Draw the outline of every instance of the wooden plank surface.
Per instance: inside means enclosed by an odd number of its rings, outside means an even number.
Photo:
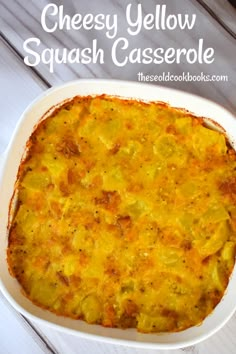
[[[49,343],[48,339],[45,340],[43,335],[39,336],[38,334],[26,320],[18,313],[11,307],[7,301],[0,292],[0,354],[54,354],[53,346]]]
[[[89,47],[93,38],[97,38],[99,45],[104,49],[106,61],[104,64],[90,64],[86,65],[78,64],[55,64],[54,73],[50,73],[48,66],[41,63],[34,68],[53,85],[80,77],[117,78],[138,81],[138,72],[149,74],[173,73],[177,75],[188,72],[192,75],[198,75],[202,73],[212,75],[228,75],[228,81],[202,82],[169,81],[155,83],[188,91],[213,100],[233,111],[236,109],[236,102],[234,93],[236,89],[236,66],[235,62],[236,52],[235,40],[209,14],[196,0],[178,0],[178,7],[176,2],[168,2],[168,13],[182,13],[197,14],[196,23],[193,31],[183,31],[179,30],[171,31],[143,31],[137,36],[128,36],[127,32],[127,25],[125,21],[125,10],[128,0],[118,0],[66,1],[60,0],[58,4],[64,4],[65,14],[106,13],[117,14],[119,19],[118,36],[127,36],[130,44],[130,48],[140,47],[148,47],[155,48],[159,46],[178,48],[184,47],[189,48],[197,47],[199,38],[204,38],[206,47],[213,47],[215,51],[215,59],[214,64],[165,64],[157,65],[131,64],[121,68],[114,65],[110,57],[111,46],[113,41],[105,37],[104,31],[62,31],[58,30],[53,33],[47,33],[43,30],[40,22],[42,10],[47,1],[9,0],[0,0],[1,30],[22,56],[27,55],[22,46],[26,39],[32,37],[40,38],[41,44],[39,48],[39,52],[46,48],[59,48],[66,47],[67,49]],[[152,0],[143,2],[143,14],[154,13],[156,2]],[[159,1],[158,4],[165,4],[165,1]],[[135,17],[135,7],[132,13]]]
[[[189,12],[197,14],[197,23],[193,32],[158,33],[148,32],[143,32],[136,37],[130,38],[131,47],[143,46],[148,47],[164,46],[183,47],[195,47],[199,38],[205,38],[207,45],[215,47],[216,59],[214,65],[191,65],[187,64],[179,65],[129,65],[123,68],[116,68],[111,61],[107,60],[106,65],[70,65],[61,64],[55,66],[55,73],[50,73],[47,65],[41,64],[32,70],[23,63],[24,52],[23,43],[28,37],[39,37],[42,43],[42,49],[49,47],[66,47],[70,49],[76,47],[85,47],[89,45],[95,33],[87,33],[75,31],[48,34],[43,31],[40,22],[40,16],[42,9],[48,2],[44,0],[39,1],[17,0],[0,0],[0,27],[4,40],[0,40],[0,100],[1,106],[0,129],[0,152],[4,151],[9,141],[15,126],[23,110],[37,95],[51,85],[56,85],[77,78],[116,78],[137,81],[137,74],[140,70],[145,74],[159,74],[169,71],[176,74],[189,71],[193,75],[197,75],[202,72],[212,75],[228,75],[228,82],[160,82],[166,86],[174,87],[207,97],[223,105],[231,111],[236,111],[236,51],[235,40],[196,0],[178,0],[178,8],[176,2],[168,2],[168,12],[173,13]],[[143,350],[108,344],[104,344],[61,333],[53,329],[34,323],[27,323],[0,295],[0,353],[20,354],[55,353],[69,354],[78,353],[89,353],[142,354]],[[195,354],[215,353],[234,354],[236,345],[236,315],[229,322],[218,334],[198,345],[181,350],[167,351],[165,353],[179,354],[184,352]],[[59,0],[57,4],[64,4],[67,12],[72,15],[77,12],[86,13],[117,13],[119,17],[119,36],[127,36],[124,20],[124,12],[128,1],[115,0],[67,1]],[[111,41],[105,38],[104,33],[96,33],[96,37],[106,53],[110,51]],[[157,1],[149,0],[143,3],[144,14],[152,12]],[[161,353],[163,351],[145,350],[147,354]],[[229,24],[229,16],[222,19]],[[18,340],[11,341],[13,333]]]
[[[41,93],[45,86],[29,69],[25,67],[21,60],[15,56],[15,53],[0,39],[0,74],[1,72],[0,81],[1,92],[0,99],[1,108],[0,129],[0,153],[4,151],[10,139],[14,129],[23,111],[31,101]]]
[[[236,3],[234,0],[234,7],[233,4],[233,0],[231,2],[227,0],[199,0],[200,4],[202,4],[209,13],[212,16],[221,23],[224,28],[235,38],[236,38],[236,23],[235,19],[236,15]]]

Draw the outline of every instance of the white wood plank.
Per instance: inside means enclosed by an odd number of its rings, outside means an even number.
[[[21,315],[16,312],[7,302],[1,293],[0,294],[0,354],[51,354],[55,353],[50,348],[46,346],[45,342],[41,340],[39,336],[35,332],[24,320]]]
[[[206,46],[215,48],[215,60],[213,64],[196,64],[192,65],[187,63],[177,64],[164,64],[160,65],[152,64],[147,65],[141,64],[132,64],[119,68],[115,66],[110,57],[111,46],[113,41],[106,38],[104,32],[74,31],[57,31],[53,33],[46,33],[42,28],[40,22],[41,12],[47,1],[12,0],[8,1],[0,0],[2,19],[2,30],[22,55],[26,55],[23,49],[23,41],[30,37],[39,37],[42,43],[39,52],[47,47],[60,48],[64,47],[69,49],[76,48],[82,48],[90,46],[92,39],[97,38],[99,45],[104,49],[106,61],[104,65],[94,64],[85,65],[77,64],[56,64],[54,74],[49,72],[49,68],[44,64],[39,64],[36,68],[52,85],[80,77],[96,77],[125,79],[138,81],[137,75],[140,70],[145,74],[152,74],[173,73],[177,75],[188,72],[193,75],[205,74],[214,75],[228,75],[228,82],[221,81],[217,82],[171,82],[167,81],[158,83],[163,85],[177,88],[201,95],[217,102],[234,111],[236,107],[235,93],[236,87],[236,69],[235,65],[236,49],[234,39],[209,15],[207,11],[194,0],[180,0],[177,7],[176,2],[168,2],[168,13],[193,13],[198,16],[193,31],[182,31],[178,30],[172,31],[143,31],[137,36],[129,36],[130,48],[141,47],[148,47],[155,48],[160,46],[178,48],[184,47],[189,48],[196,48],[199,38],[204,38]],[[117,14],[119,19],[119,30],[117,36],[127,36],[127,25],[125,19],[125,8],[128,2],[121,0],[106,1],[102,0],[82,1],[73,1],[59,0],[58,4],[64,4],[64,12],[72,15],[76,13],[104,13]],[[150,0],[143,4],[144,14],[155,12],[156,1]],[[163,0],[157,3],[166,4]]]
[[[227,0],[202,0],[203,3],[207,5],[212,12],[221,20],[224,25],[236,35],[236,23],[235,19],[236,15],[236,8],[232,6],[232,4]]]
[[[10,139],[16,124],[20,117],[23,111],[32,100],[40,94],[45,87],[40,80],[38,80],[36,76],[18,60],[12,51],[6,46],[2,40],[0,40],[0,103],[1,107],[0,126],[0,154],[4,151]]]
[[[235,353],[236,343],[236,339],[235,335],[236,331],[236,316],[234,316],[225,327],[212,337],[196,346],[197,348],[197,353],[200,354],[210,353],[215,354],[213,353],[228,354]]]

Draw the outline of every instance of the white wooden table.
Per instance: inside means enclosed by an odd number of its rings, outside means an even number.
[[[196,47],[199,38],[203,38],[207,47],[213,47],[215,51],[215,59],[213,64],[190,64],[186,63],[174,64],[128,64],[122,67],[116,67],[109,56],[112,40],[107,38],[104,31],[72,31],[57,31],[53,33],[46,33],[39,22],[43,8],[50,2],[46,0],[0,0],[0,105],[1,109],[0,120],[0,154],[5,150],[20,115],[27,105],[44,90],[52,86],[78,78],[112,78],[138,81],[138,71],[146,75],[161,75],[169,72],[176,75],[189,72],[191,76],[203,73],[208,75],[227,76],[228,82],[223,80],[206,82],[200,81],[167,81],[153,83],[177,88],[203,96],[219,103],[232,112],[236,113],[236,10],[225,0],[189,0],[157,1],[151,0],[143,1],[143,14],[153,13],[157,4],[167,4],[168,13],[173,14],[181,13],[196,14],[196,22],[192,31],[169,31],[143,30],[136,36],[129,36],[130,47],[148,47],[152,48],[161,47],[187,48]],[[75,353],[91,353],[95,354],[110,353],[124,354],[139,353],[159,353],[159,351],[138,349],[101,343],[58,332],[45,326],[30,322],[14,310],[0,292],[0,354],[23,354],[56,353],[66,354]],[[26,66],[23,60],[26,54],[23,48],[24,41],[31,37],[37,37],[41,40],[40,50],[50,47],[71,49],[77,47],[84,48],[90,46],[92,39],[96,38],[100,46],[104,51],[106,60],[104,64],[56,64],[54,73],[50,73],[49,67],[42,63],[34,67]],[[125,11],[128,1],[124,0],[92,0],[88,1],[80,0],[59,0],[54,2],[59,5],[64,4],[64,12],[72,16],[76,13],[86,14],[91,13],[118,14],[118,37],[127,37],[127,26],[125,22]],[[198,345],[180,350],[174,350],[173,353],[189,352],[188,353],[232,354],[236,353],[236,315],[229,322],[229,323],[213,337]],[[137,1],[132,1],[133,6],[137,5]]]

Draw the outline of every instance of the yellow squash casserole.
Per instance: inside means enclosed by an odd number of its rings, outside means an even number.
[[[209,129],[202,118],[197,118],[185,111],[172,108],[163,103],[137,101],[103,95],[99,96],[76,97],[57,108],[47,117],[38,123],[28,141],[25,155],[19,168],[9,219],[9,242],[7,255],[10,272],[19,282],[25,295],[37,305],[57,314],[105,326],[125,328],[134,327],[143,333],[179,331],[201,323],[220,301],[225,291],[235,262],[236,226],[236,155],[224,133]]]

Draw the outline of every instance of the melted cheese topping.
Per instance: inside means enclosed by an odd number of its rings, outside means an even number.
[[[222,298],[234,265],[236,234],[236,155],[227,142],[224,134],[207,128],[201,119],[163,104],[124,100],[103,95],[96,97],[77,97],[64,105],[38,124],[28,142],[27,155],[20,165],[16,186],[17,206],[9,230],[8,262],[11,273],[18,279],[27,297],[36,304],[57,314],[111,327],[134,327],[143,332],[179,331],[202,322]]]

